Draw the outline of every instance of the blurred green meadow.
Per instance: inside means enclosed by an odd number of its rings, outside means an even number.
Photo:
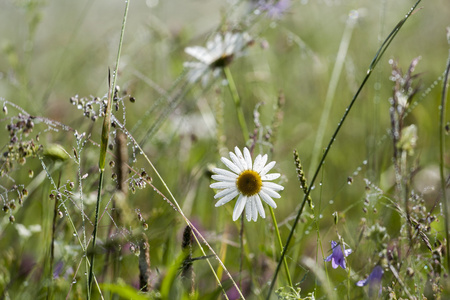
[[[348,105],[364,80],[369,67],[383,41],[410,10],[416,1],[293,0],[278,18],[270,17],[258,1],[228,1],[130,0],[112,108],[113,120],[109,139],[95,250],[91,250],[99,180],[99,160],[104,104],[108,99],[108,69],[114,75],[125,6],[125,1],[69,1],[7,0],[0,2],[0,122],[0,195],[3,209],[0,220],[0,299],[240,299],[446,299],[449,294],[445,201],[449,201],[449,136],[439,131],[450,123],[448,108],[440,122],[444,77],[450,47],[446,29],[449,25],[450,3],[446,0],[422,1],[389,45],[364,86],[334,142],[311,190],[312,206],[306,204],[285,254],[293,288],[283,267],[276,271],[281,252],[275,225],[283,243],[287,241],[304,198],[292,152],[297,149],[307,181],[311,180],[322,156]],[[266,219],[232,221],[235,200],[216,208],[215,190],[210,187],[213,167],[225,168],[220,158],[247,146],[254,156],[267,153],[281,177],[274,182],[283,186],[275,211],[275,224],[265,202]],[[186,47],[204,46],[217,34],[246,32],[252,38],[241,57],[230,56],[229,70],[234,80],[250,136],[244,138],[227,78],[221,73],[204,85],[199,81],[191,82],[183,63],[196,60],[185,52]],[[419,56],[412,87],[420,87],[406,107],[399,130],[415,124],[417,135],[394,146],[391,117],[395,83],[391,78],[393,61],[406,74],[411,62]],[[334,268],[324,259],[332,254],[331,240],[353,250],[346,258],[346,268]],[[378,266],[383,267],[380,292],[377,285],[356,286]],[[89,264],[95,256],[93,291],[88,290]],[[187,225],[195,226],[194,234],[199,242],[191,236]],[[274,291],[269,295],[270,284],[276,279]]]

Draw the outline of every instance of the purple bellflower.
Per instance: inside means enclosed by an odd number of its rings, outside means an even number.
[[[365,279],[357,282],[356,285],[361,287],[367,285],[368,283],[369,287],[369,297],[371,297],[374,295],[374,291],[378,288],[379,292],[378,292],[380,295],[382,287],[381,284],[381,279],[384,272],[382,267],[378,265],[374,267],[374,268],[370,275]]]
[[[351,249],[345,249],[345,245],[344,247],[343,245],[344,251],[343,253],[342,250],[341,245],[334,241],[331,241],[331,246],[333,251],[331,255],[330,255],[324,260],[327,262],[331,260],[332,264],[332,266],[335,270],[338,266],[341,266],[344,270],[346,267],[345,257],[346,257],[353,252],[352,251]]]
[[[261,11],[267,11],[267,15],[269,18],[276,19],[281,19],[285,12],[290,8],[291,4],[291,0],[260,0],[258,3],[259,7]]]

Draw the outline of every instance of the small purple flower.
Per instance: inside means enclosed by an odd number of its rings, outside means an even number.
[[[290,8],[291,4],[291,0],[260,0],[258,3],[259,7],[261,11],[267,11],[267,15],[269,18],[276,19],[280,19],[286,11]]]
[[[334,241],[331,241],[331,246],[333,251],[331,255],[330,255],[324,260],[327,262],[331,260],[332,262],[332,266],[335,270],[338,266],[341,266],[344,270],[346,267],[345,257],[346,257],[353,252],[352,251],[351,249],[345,249],[345,245],[344,248],[344,252],[342,252],[342,250],[341,245]]]
[[[378,290],[380,295],[382,287],[381,284],[381,279],[384,272],[382,267],[378,265],[374,267],[374,268],[370,275],[365,279],[357,282],[356,285],[361,287],[366,285],[369,284],[369,297],[372,297],[375,289],[379,286]]]
[[[62,261],[58,261],[55,265],[54,267],[53,274],[53,279],[59,278],[62,273],[63,267],[64,267],[64,263]]]

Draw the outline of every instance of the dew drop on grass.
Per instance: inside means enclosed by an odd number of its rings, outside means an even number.
[[[75,279],[73,279],[72,284],[76,284],[77,280]]]

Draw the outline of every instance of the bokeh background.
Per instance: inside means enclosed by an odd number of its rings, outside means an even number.
[[[222,78],[218,78],[205,88],[198,84],[180,87],[176,82],[183,79],[183,62],[193,60],[183,51],[187,46],[203,45],[212,34],[223,29],[248,31],[255,41],[244,56],[235,60],[230,66],[242,103],[248,127],[254,129],[254,109],[259,104],[260,120],[264,130],[272,127],[279,95],[284,94],[283,116],[272,146],[256,145],[255,153],[268,153],[277,163],[275,169],[283,175],[280,182],[285,188],[275,211],[283,241],[288,235],[303,195],[298,183],[292,151],[298,149],[307,178],[311,178],[317,167],[319,157],[363,79],[379,46],[415,2],[407,0],[393,1],[294,1],[279,20],[253,14],[256,3],[249,1],[130,1],[117,83],[121,89],[125,104],[117,114],[151,160],[187,216],[198,228],[217,252],[227,243],[227,256],[224,263],[233,275],[238,276],[240,259],[239,238],[240,222],[231,221],[233,202],[220,208],[214,208],[214,191],[209,188],[211,165],[221,166],[220,159],[236,146],[243,148],[246,144],[242,137],[233,102]],[[420,89],[404,123],[418,126],[418,142],[411,161],[417,168],[410,188],[424,199],[423,206],[429,212],[439,198],[439,110],[443,74],[450,51],[445,29],[449,24],[450,6],[447,0],[423,1],[391,44],[364,88],[333,146],[313,190],[314,212],[307,207],[287,255],[293,279],[302,289],[302,297],[316,289],[317,297],[325,297],[316,276],[301,262],[306,256],[316,260],[318,269],[323,269],[323,258],[330,254],[330,240],[338,240],[337,232],[355,252],[347,258],[351,269],[351,298],[363,297],[367,291],[354,285],[354,281],[363,279],[377,262],[375,247],[361,238],[364,227],[382,223],[393,240],[399,239],[402,221],[389,201],[395,201],[389,111],[393,88],[389,60],[395,60],[405,72],[413,58],[421,57],[415,72],[420,74]],[[70,97],[104,96],[107,92],[108,67],[114,70],[124,8],[124,1],[18,1],[0,1],[0,97],[18,105],[31,115],[48,118],[89,134],[92,141],[100,143],[101,121],[91,122],[69,101]],[[47,198],[53,189],[42,169],[41,160],[32,157],[23,165],[16,165],[10,174],[0,178],[4,196],[13,185],[33,186],[23,205],[2,215],[0,228],[3,277],[2,288],[22,297],[44,293],[43,281],[51,237],[53,202]],[[117,184],[111,178],[115,168],[108,168],[103,206],[108,205],[100,225],[99,238],[105,243],[112,223],[121,248],[119,271],[104,273],[101,281],[113,283],[122,282],[135,287],[138,283],[138,257],[130,249],[137,244],[135,236],[143,230],[137,215],[139,211],[149,227],[143,231],[149,240],[153,284],[157,286],[181,250],[181,236],[186,223],[151,187],[128,193],[120,217],[115,217],[110,206]],[[262,298],[277,262],[278,250],[270,216],[255,223],[245,222],[245,245],[243,267],[243,290],[250,299]],[[68,200],[69,211],[80,233],[92,234],[92,224],[81,225],[81,214],[93,221],[97,184],[98,147],[88,142],[81,155],[80,170],[72,157],[62,166],[44,157],[52,176],[62,182],[73,181],[79,193],[78,172],[90,174],[83,182],[84,211]],[[57,223],[55,261],[62,262],[56,294],[83,297],[85,275],[83,254],[64,215]],[[36,122],[33,135],[39,133],[42,146],[59,143],[71,156],[76,143],[72,130],[49,131],[47,122]],[[217,290],[217,285],[205,260],[193,263],[200,298]],[[326,123],[320,123],[339,49],[346,40],[348,44]],[[139,151],[129,146],[129,164],[139,172],[144,169],[153,179],[153,184],[167,196],[167,192]],[[328,265],[328,274],[339,295],[347,295],[347,273],[341,269],[333,270]],[[442,241],[443,218],[439,204],[433,212],[440,221],[430,233],[431,243]],[[170,104],[160,96],[180,89],[185,91],[175,107],[165,114]],[[27,226],[40,224],[41,229],[27,237],[19,234],[16,224]],[[160,116],[165,116],[163,125],[148,138],[144,135]],[[2,130],[20,110],[9,107],[9,114],[1,117]],[[98,274],[102,265],[115,264],[104,252],[99,255]],[[0,137],[3,152],[8,147],[9,135],[4,130]],[[315,148],[319,130],[324,133],[322,142]],[[287,285],[285,276],[280,272],[279,286]],[[201,256],[198,246],[194,244],[194,256]],[[16,223],[8,222],[12,211]],[[337,226],[333,215],[336,211],[339,216]],[[22,280],[11,280],[19,272]],[[217,135],[217,121],[223,122]],[[353,27],[349,27],[349,17],[354,19]],[[129,102],[129,94],[137,100]],[[36,175],[28,177],[30,169]]]

